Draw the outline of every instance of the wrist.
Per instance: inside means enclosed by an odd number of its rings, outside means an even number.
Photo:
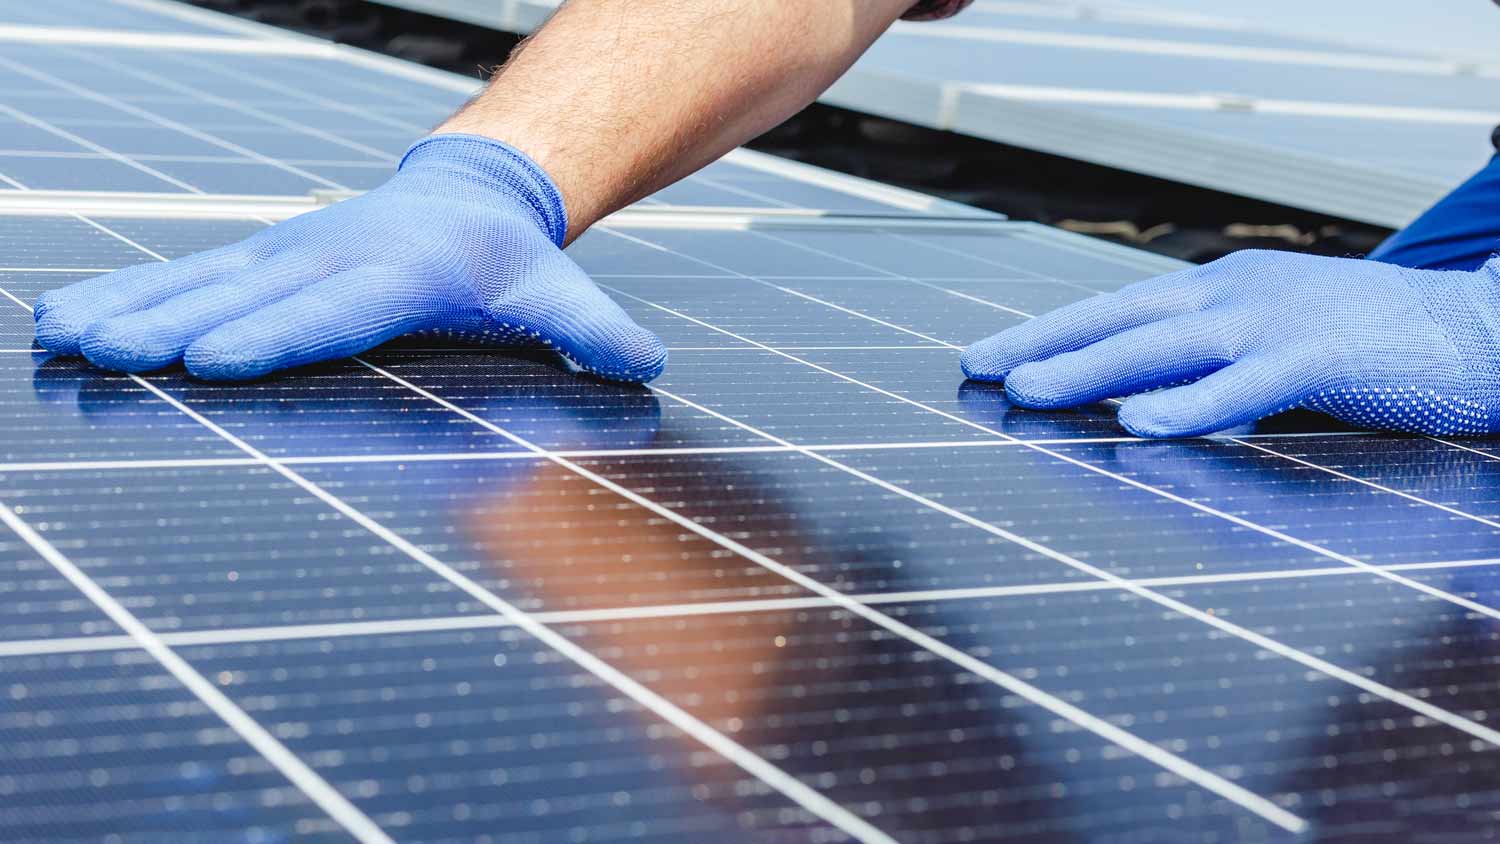
[[[398,167],[398,173],[438,172],[472,186],[516,200],[531,216],[552,241],[560,247],[566,242],[569,228],[567,210],[561,193],[549,174],[527,155],[509,144],[484,136],[440,131],[418,141],[409,148]]]

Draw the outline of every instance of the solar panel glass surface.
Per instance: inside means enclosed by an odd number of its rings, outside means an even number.
[[[0,56],[0,181],[29,189],[288,195],[373,188],[387,179],[412,141],[430,131],[477,89],[477,82],[431,71],[420,75],[386,71],[395,64],[371,59],[356,64],[319,55],[272,55],[179,49],[102,48],[95,45],[11,43]],[[821,210],[842,213],[995,216],[975,209],[744,151],[739,151],[642,203],[647,206],[738,207],[766,210]]]
[[[1349,3],[1291,13],[1236,17],[1241,10],[1186,10],[1181,3],[1051,4],[999,2],[975,4],[949,21],[897,25],[821,98],[832,105],[1214,189],[1392,227],[1404,225],[1473,173],[1491,151],[1487,133],[1500,118],[1493,105],[1500,68],[1461,44],[1481,38],[1477,20],[1500,22],[1492,9],[1441,9],[1442,4],[1366,12]],[[501,4],[464,0],[380,0],[385,3],[502,29],[535,27],[557,6],[556,0],[517,0]]]
[[[84,180],[91,194],[37,202],[18,187],[0,195],[0,842],[789,841],[1471,840],[1482,836],[1497,808],[1495,624],[1500,617],[1500,454],[1486,445],[1351,432],[1296,414],[1203,441],[1146,443],[1122,434],[1108,405],[1048,415],[1011,408],[997,387],[962,381],[957,346],[1048,309],[1179,267],[1175,262],[1037,227],[994,220],[628,212],[585,235],[569,251],[633,316],[668,342],[671,366],[649,389],[579,379],[543,353],[494,350],[418,335],[346,360],[239,385],[197,382],[178,370],[122,377],[32,348],[30,306],[42,292],[113,268],[173,258],[247,236],[274,218],[89,204],[121,183]],[[283,144],[296,130],[258,116],[247,124]],[[210,101],[192,92],[175,120],[190,127]],[[77,122],[118,108],[73,97]],[[341,64],[351,87],[384,77]]]
[[[0,499],[35,536],[3,543],[12,609],[1,645],[16,702],[6,744],[19,766],[7,781],[14,841],[86,838],[105,829],[145,841],[227,832],[343,840],[345,833],[228,730],[197,725],[205,716],[115,624],[38,557],[37,544],[60,553],[388,833],[405,840],[651,837],[836,838],[849,832],[660,719],[663,701],[899,840],[1286,834],[1222,778],[1332,837],[1368,827],[1370,802],[1393,841],[1418,823],[1479,823],[1493,794],[1484,720],[1495,692],[1479,673],[1494,616],[1492,458],[1443,443],[1358,434],[1261,431],[1200,443],[1143,443],[1121,435],[1104,407],[1047,416],[1009,409],[995,389],[960,383],[953,344],[1043,306],[1116,287],[1166,268],[1166,262],[1018,224],[765,222],[737,231],[614,224],[581,239],[573,255],[674,348],[669,373],[650,391],[577,380],[547,359],[407,340],[348,361],[244,385],[202,385],[170,372],[135,381],[15,347],[2,411],[12,418]],[[0,246],[18,339],[35,294],[78,275],[242,236],[254,221],[7,217]],[[648,706],[520,629],[517,613],[554,631],[651,691]],[[1126,749],[1091,716],[1188,765],[1189,778]],[[52,791],[82,778],[98,784],[59,804]],[[87,716],[125,706],[123,720]]]

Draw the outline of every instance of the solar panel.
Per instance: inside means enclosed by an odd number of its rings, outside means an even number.
[[[7,91],[0,114],[0,171],[8,184],[32,189],[287,195],[371,189],[385,180],[413,138],[427,132],[477,89],[477,82],[309,40],[249,41],[241,37],[179,43],[157,37],[121,49],[90,43],[11,43],[0,58],[0,89]],[[765,210],[984,217],[994,215],[965,206],[740,149],[644,204],[654,206],[735,207]],[[302,83],[307,77],[321,80],[314,92]]]
[[[94,0],[56,0],[45,4],[12,2],[0,6],[0,27],[19,28],[13,31],[0,30],[0,38],[21,40],[46,36],[43,30],[20,31],[20,29],[41,27],[90,28],[128,34],[151,33],[178,35],[222,35],[226,33],[264,37],[283,37],[270,30],[226,16],[205,14],[185,5],[176,7],[165,3],[109,0],[103,4]]]
[[[179,371],[123,377],[32,349],[30,305],[41,292],[108,269],[178,256],[236,239],[314,205],[287,197],[137,196],[97,183],[81,194],[0,193],[0,775],[0,842],[757,841],[761,842],[1470,840],[1497,811],[1496,542],[1500,455],[1485,444],[1364,434],[1301,416],[1191,442],[1143,442],[1122,434],[1108,405],[1046,415],[1009,407],[994,387],[961,381],[956,345],[1047,309],[1182,266],[1166,259],[1036,226],[989,218],[627,209],[578,240],[570,254],[672,350],[669,370],[647,389],[577,378],[542,353],[508,353],[415,336],[349,359],[240,385],[197,382]]]
[[[819,100],[840,107],[1394,228],[1404,225],[1478,169],[1492,152],[1488,134],[1500,116],[1494,105],[1496,68],[1461,53],[1455,58],[1257,30],[1287,16],[1262,15],[1256,25],[1150,4],[1087,6],[982,2],[947,22],[897,25]],[[556,0],[483,3],[472,0],[379,0],[384,3],[511,31],[530,31],[557,5]],[[1379,22],[1400,14],[1350,6],[1347,15]]]

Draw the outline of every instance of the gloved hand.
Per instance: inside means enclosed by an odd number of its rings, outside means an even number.
[[[962,368],[971,379],[1005,381],[1008,396],[1018,405],[1040,409],[1064,408],[1126,395],[1118,420],[1132,434],[1149,437],[1193,436],[1214,432],[1298,406],[1321,411],[1358,426],[1444,435],[1500,432],[1500,258],[1474,271],[1422,271],[1374,262],[1248,250],[1210,264],[1153,279],[1070,305],[977,343],[963,352]],[[1141,395],[1134,394],[1170,385],[1184,385]]]
[[[432,136],[411,147],[393,179],[367,194],[282,223],[235,244],[163,264],[135,266],[44,294],[36,303],[36,342],[55,353],[82,354],[101,367],[132,372],[154,370],[183,359],[190,373],[206,379],[245,379],[288,367],[355,354],[404,333],[433,331],[478,336],[502,346],[551,346],[576,368],[613,380],[644,383],[661,373],[667,355],[661,340],[629,319],[560,249],[568,227],[560,194],[542,170],[514,148],[486,138],[458,134]]]

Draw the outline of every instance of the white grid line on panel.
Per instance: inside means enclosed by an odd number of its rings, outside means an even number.
[[[1277,654],[1406,707],[1438,723],[1454,727],[1484,741],[1500,747],[1500,732],[1380,683],[1155,592],[994,525],[943,505],[808,450],[808,455],[965,522],[1071,566],[1117,583],[1120,587]],[[1479,606],[1485,615],[1495,615],[1497,610],[1378,568],[1359,560],[1286,535],[1229,514],[1222,514],[1222,518],[1302,547],[1406,585],[1461,606]],[[1117,481],[1182,503],[1215,516],[1222,512],[1031,443],[1017,443],[1025,447],[1056,458]],[[784,355],[816,369],[999,436],[1009,436],[791,355]],[[716,330],[725,330],[632,295],[617,292]],[[681,398],[677,399],[745,428],[745,424]],[[769,351],[778,352],[775,348],[756,343]],[[767,434],[773,442],[781,439]],[[747,339],[726,331],[732,337]],[[658,388],[660,394],[671,395]]]
[[[166,183],[200,195],[205,192],[195,186],[157,170],[127,155],[116,152],[45,120],[0,102],[0,113],[6,114],[16,120],[43,130],[62,139],[98,153],[106,159],[115,161]]]
[[[1287,658],[1406,707],[1439,723],[1454,727],[1500,747],[1500,732],[1487,727],[1297,649],[1142,586],[1138,582],[1124,578],[983,520],[823,455],[808,450],[804,452],[807,456],[974,527],[1078,570],[1114,584],[1119,588],[1242,639],[1263,649]],[[659,390],[663,394],[751,431],[757,429],[689,401]],[[769,440],[786,442],[773,435],[763,433]]]
[[[656,502],[563,457],[557,456],[450,402],[376,366],[366,363],[372,370],[466,418],[539,453],[551,461],[755,563],[918,646],[949,661],[1066,720],[1185,779],[1289,831],[1302,831],[1307,822],[1263,797],[1140,738],[1049,693],[879,611]]]
[[[359,526],[412,558],[563,656],[774,789],[810,813],[865,844],[898,844],[882,831],[723,734],[516,607],[282,463],[249,445],[141,376],[132,374],[129,378],[194,421],[307,492]],[[153,657],[181,660],[136,620],[137,629],[158,643]],[[361,839],[362,844],[394,843],[372,824],[373,836]],[[318,776],[293,755],[289,763],[303,766],[311,776]],[[111,618],[127,630],[136,630],[111,614]],[[507,432],[507,438],[538,451]],[[137,245],[144,252],[165,261],[159,254]],[[0,504],[0,521],[10,512]],[[257,722],[245,716],[250,725],[264,732]],[[95,585],[96,590],[111,603],[115,601]],[[344,800],[335,790],[331,796]],[[144,645],[146,640],[132,633]]]
[[[331,785],[166,644],[142,622],[7,506],[0,502],[0,521],[13,531],[106,615],[159,664],[311,801],[362,844],[394,844],[393,840]]]
[[[345,517],[439,575],[566,658],[776,790],[801,807],[859,841],[871,844],[896,844],[893,838],[700,720],[498,596],[279,461],[268,456],[228,432],[145,379],[131,375],[134,380],[195,421],[309,493]]]
[[[83,98],[98,102],[116,110],[125,112],[164,128],[170,129],[261,163],[307,179],[324,187],[337,190],[349,190],[346,186],[212,134],[199,130],[114,97],[94,91],[0,55],[0,65],[33,79]]]
[[[1315,553],[1363,570],[1375,572],[1389,580],[1480,614],[1500,619],[1500,610],[1390,572],[1380,572],[1365,561],[1171,492],[1034,443],[1019,443],[1024,447],[1130,486]],[[871,384],[694,317],[616,288],[608,288],[617,294],[656,308],[843,380],[981,431],[1009,440],[1016,438],[988,426]],[[691,256],[682,256],[739,277],[748,276]],[[638,238],[610,230],[613,234],[637,242]]]
[[[346,622],[162,632],[157,635],[170,646],[242,644],[267,641],[401,634],[512,627],[504,616],[485,614]],[[839,609],[838,604],[821,596],[795,598],[747,599],[708,602],[571,610],[536,610],[530,614],[543,624],[568,624],[810,609]],[[886,592],[849,593],[852,599],[871,605],[959,601],[1121,590],[1120,586],[1104,580],[1082,580],[1012,586],[972,587]],[[1132,580],[1144,587],[1181,588],[1229,583],[1253,583],[1322,578],[1347,578],[1365,575],[1357,570],[1341,566],[1203,575],[1167,576]],[[0,656],[121,650],[137,648],[134,638],[116,635],[87,636],[0,641]],[[1395,571],[1432,571],[1500,566],[1500,558],[1391,564],[1381,567]]]
[[[237,111],[264,123],[280,127],[302,135],[313,137],[368,155],[377,160],[395,163],[397,159],[384,151],[337,135],[292,119],[268,112],[234,99],[219,96],[192,86],[94,54],[84,53],[74,50],[66,50],[68,54],[113,72],[122,73],[167,90],[175,91],[204,102]]]

